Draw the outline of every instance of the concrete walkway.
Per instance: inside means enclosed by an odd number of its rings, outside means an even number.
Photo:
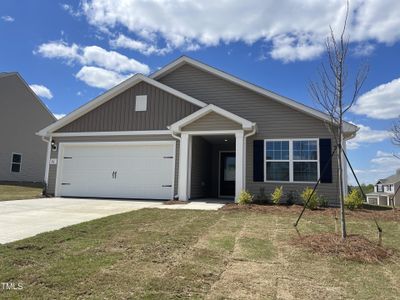
[[[0,244],[11,242],[33,236],[40,233],[58,229],[75,224],[129,211],[145,208],[174,209],[216,210],[225,205],[220,203],[194,202],[187,204],[164,205],[162,201],[149,201],[101,199],[54,198],[42,198],[40,199],[5,201],[0,202]]]

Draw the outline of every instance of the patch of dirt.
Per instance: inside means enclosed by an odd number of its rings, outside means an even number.
[[[290,206],[284,205],[258,205],[256,204],[240,205],[233,203],[224,205],[220,210],[227,211],[251,211],[263,213],[286,213],[299,215],[304,206],[298,205],[294,205]],[[394,221],[400,221],[400,209],[389,209],[385,210],[379,209],[368,209],[362,208],[360,209],[350,210],[346,209],[346,216],[353,217],[363,219],[367,219],[371,220],[375,217],[377,220]],[[335,216],[339,217],[339,208],[328,207],[330,208],[321,208],[314,210],[306,209],[304,216],[308,215],[315,216]]]
[[[165,205],[169,205],[182,204],[187,204],[191,203],[189,201],[173,200],[169,200],[162,203]]]
[[[367,263],[379,263],[395,254],[393,250],[380,246],[376,243],[369,240],[361,235],[350,235],[343,241],[339,235],[330,233],[320,234],[308,235],[295,238],[290,242],[294,245],[301,246],[310,249],[315,253],[332,256],[333,255],[342,258],[355,261]]]

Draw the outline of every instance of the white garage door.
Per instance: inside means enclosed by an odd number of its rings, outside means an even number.
[[[174,173],[174,142],[137,142],[135,143],[104,143],[60,144],[60,160],[57,181],[58,190],[56,194],[60,196],[85,197],[123,198],[152,199],[171,199],[173,195]]]

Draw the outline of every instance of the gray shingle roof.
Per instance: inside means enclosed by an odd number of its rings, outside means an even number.
[[[395,183],[400,181],[400,169],[397,169],[396,174],[395,174],[383,179],[379,179],[378,182],[379,183],[386,184]]]

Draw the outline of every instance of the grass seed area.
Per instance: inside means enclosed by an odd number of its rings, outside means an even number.
[[[292,244],[298,236],[292,225],[296,217],[295,213],[277,211],[268,214],[250,211],[208,211],[143,209],[75,225],[20,241],[0,246],[0,282],[14,282],[23,284],[23,290],[0,290],[0,298],[69,298],[73,299],[100,298],[170,299],[183,298],[213,299],[395,299],[400,297],[400,265],[396,254],[376,263],[366,263],[342,258],[336,255],[316,255],[312,249]],[[334,217],[316,214],[306,214],[299,226],[299,230],[304,237],[336,231]],[[382,221],[383,235],[383,244],[397,253],[400,247],[400,227],[397,221]],[[372,242],[376,242],[376,231],[372,220],[349,217],[348,228],[352,234],[362,234]]]
[[[42,197],[42,187],[40,184],[18,183],[8,183],[0,182],[0,201],[12,200],[31,199],[38,198]]]

